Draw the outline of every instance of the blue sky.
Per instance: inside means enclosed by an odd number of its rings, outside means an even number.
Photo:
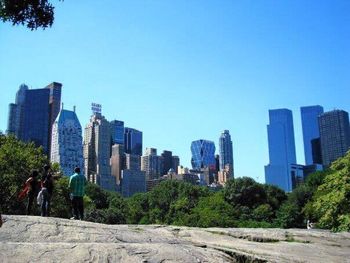
[[[96,1],[68,0],[63,2],[53,1],[56,6],[56,17],[53,27],[45,30],[31,31],[24,27],[0,23],[0,129],[6,131],[8,104],[13,101],[19,85],[24,82],[33,88],[41,88],[54,81],[63,83],[63,101],[67,110],[76,105],[80,123],[84,126],[89,121],[91,101],[102,104],[102,111],[108,120],[117,119],[124,120],[126,125],[144,131],[144,147],[155,147],[160,152],[166,149],[179,156],[183,165],[190,166],[190,142],[201,138],[215,141],[218,149],[218,139],[222,130],[229,129],[233,140],[236,176],[249,176],[264,183],[264,167],[268,162],[267,131],[268,109],[287,108],[293,110],[298,163],[304,163],[303,148],[301,132],[300,106],[320,104],[327,110],[337,108],[350,111],[350,15],[350,1],[228,1],[181,0],[171,1],[132,1]]]

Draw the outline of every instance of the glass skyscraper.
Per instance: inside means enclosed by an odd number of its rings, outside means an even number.
[[[132,128],[129,128],[125,127],[124,140],[124,145],[125,153],[127,153],[141,156],[142,154],[142,132]]]
[[[291,170],[291,165],[296,163],[295,142],[292,112],[288,109],[276,109],[274,110],[269,110],[269,123],[267,126],[268,136],[269,158],[270,162],[265,168],[265,180],[267,184],[275,185],[288,192],[292,191]]]
[[[349,116],[347,112],[342,110],[334,110],[332,111],[326,112],[319,116],[318,121],[319,121],[320,135],[320,139],[323,165],[328,166],[334,161],[341,157],[343,157],[350,148],[350,137]]]
[[[318,117],[323,113],[323,107],[318,105],[314,106],[308,106],[300,108],[301,112],[302,127],[303,135],[304,148],[305,162],[306,165],[310,165],[316,163],[320,164],[319,160],[322,158],[317,158],[317,153],[320,152],[316,150],[317,146],[316,144],[317,142],[316,140],[320,137],[318,121]]]
[[[119,144],[124,145],[124,135],[125,131],[124,126],[124,121],[114,120],[110,122],[111,124],[111,128],[112,144]]]
[[[36,146],[42,146],[46,154],[49,154],[49,147],[48,143],[49,141],[49,103],[50,89],[32,89],[30,90],[26,90],[25,95],[25,99],[23,109],[23,114],[21,122],[23,125],[21,128],[19,136],[20,139],[26,142],[34,142]]]
[[[233,171],[233,157],[232,142],[231,137],[228,130],[224,130],[221,135],[219,141],[219,151],[220,153],[219,158],[220,170],[226,169],[225,168],[225,166],[228,165],[230,166],[231,171]],[[233,172],[232,175],[233,177]]]
[[[191,145],[192,158],[191,162],[193,169],[195,169],[199,170],[206,167],[215,169],[216,162],[215,159],[215,146],[214,142],[206,140],[200,139],[202,140],[197,140],[192,142]]]
[[[38,146],[42,146],[46,154],[50,157],[51,131],[52,126],[60,110],[61,90],[62,84],[55,82],[53,82],[43,89],[30,89],[23,83],[16,94],[16,103],[9,104],[9,112],[7,133],[16,135],[18,139],[28,142],[32,141]]]

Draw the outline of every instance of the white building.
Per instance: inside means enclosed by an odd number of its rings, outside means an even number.
[[[74,173],[74,167],[80,167],[83,172],[84,166],[83,152],[82,137],[82,128],[75,112],[75,106],[73,111],[61,109],[52,127],[51,152],[50,159],[52,163],[58,163],[64,175],[69,176]]]

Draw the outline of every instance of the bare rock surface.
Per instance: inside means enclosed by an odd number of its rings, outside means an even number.
[[[108,225],[55,218],[48,218],[24,216],[4,216],[6,221],[0,231],[0,262],[125,262],[248,262],[350,262],[350,233],[332,233],[328,231],[292,229],[287,230],[279,229],[198,228],[152,225]]]

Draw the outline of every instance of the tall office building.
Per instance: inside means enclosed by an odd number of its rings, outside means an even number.
[[[24,84],[21,85],[16,95],[16,103],[9,106],[8,128],[7,133],[16,135],[18,139],[27,142],[34,142],[36,146],[42,146],[45,153],[50,157],[50,151],[51,133],[52,125],[56,118],[60,110],[61,90],[62,84],[55,82],[42,89],[30,89]]]
[[[326,112],[319,116],[318,121],[319,121],[320,137],[322,156],[323,165],[328,166],[334,161],[341,157],[343,157],[350,148],[350,135],[349,120],[349,116],[347,112],[342,110],[335,110]]]
[[[276,109],[274,110],[269,110],[269,123],[267,126],[268,136],[269,158],[270,162],[265,168],[265,180],[267,184],[275,185],[288,192],[292,191],[291,170],[291,165],[296,163],[295,142],[292,112],[288,109]]]
[[[91,117],[90,122],[86,125],[84,137],[84,153],[85,175],[88,180],[97,184],[106,190],[115,191],[116,189],[116,177],[112,176],[111,175],[110,159],[111,155],[111,142],[110,123],[102,116],[101,112],[98,111],[93,113]]]
[[[310,165],[316,163],[321,164],[320,160],[320,156],[316,156],[319,152],[316,145],[313,146],[313,140],[317,140],[320,137],[318,121],[318,117],[323,113],[323,107],[318,105],[314,106],[300,107],[302,124],[303,138],[304,147],[305,163],[306,165]]]
[[[123,197],[130,197],[136,193],[145,192],[146,192],[146,176],[145,171],[141,171],[140,168],[141,168],[140,161],[140,156],[131,154],[125,154],[125,166],[123,170],[122,170],[121,193]]]
[[[28,89],[28,85],[22,84],[17,92],[16,95],[15,103],[11,103],[9,106],[8,125],[7,130],[7,134],[12,134],[16,136],[18,138],[20,138],[20,131],[22,130],[23,122],[23,117],[25,97],[25,93]]]
[[[114,144],[112,147],[112,154],[110,159],[111,171],[111,175],[115,177],[116,179],[116,184],[119,185],[120,185],[121,181],[121,173],[122,171],[125,167],[125,158],[124,149],[123,145],[119,144]]]
[[[157,155],[157,149],[151,148],[146,148],[145,154],[141,157],[141,170],[145,172],[146,176],[146,180],[157,179],[161,176],[162,170],[162,161],[163,157]]]
[[[124,145],[125,153],[133,154],[141,156],[142,154],[142,132],[132,128],[129,128],[125,127],[124,141]]]
[[[166,175],[168,172],[173,166],[172,161],[173,161],[172,156],[173,158],[172,153],[171,151],[166,151],[165,149],[161,155],[163,158],[163,168],[161,172],[162,175]]]
[[[177,174],[178,172],[178,168],[180,165],[180,158],[177,156],[172,156],[172,168]]]
[[[221,134],[219,141],[219,149],[220,155],[219,160],[220,158],[220,170],[224,170],[227,165],[231,167],[227,170],[231,173],[230,177],[234,177],[233,168],[234,168],[233,163],[233,157],[232,142],[231,137],[228,130],[224,130]]]
[[[23,112],[21,122],[21,128],[19,134],[19,139],[26,142],[34,142],[36,146],[42,146],[45,154],[49,154],[49,128],[50,124],[49,119],[49,99],[50,91],[47,89],[31,89],[25,91],[25,98],[23,108]]]
[[[51,157],[50,159],[52,163],[58,163],[64,175],[69,176],[74,173],[74,167],[80,167],[83,173],[84,169],[83,149],[82,128],[79,121],[75,111],[75,106],[73,111],[61,109],[61,110],[56,120],[53,124],[52,129],[51,152]]]
[[[52,131],[52,126],[56,119],[60,111],[61,101],[61,96],[62,84],[57,82],[52,82],[52,83],[45,87],[45,89],[49,89],[50,92],[49,97],[49,117],[48,138],[48,142],[49,148],[48,152],[50,153],[51,149],[50,150],[51,145]]]
[[[115,144],[124,145],[124,135],[125,131],[124,126],[124,121],[114,120],[110,122],[111,126],[111,132],[112,140],[112,144]]]
[[[193,169],[195,169],[199,170],[202,168],[208,167],[209,168],[215,170],[216,163],[215,158],[215,146],[214,142],[206,140],[200,139],[202,140],[197,140],[192,142],[191,144],[191,148],[192,156],[191,162]]]

